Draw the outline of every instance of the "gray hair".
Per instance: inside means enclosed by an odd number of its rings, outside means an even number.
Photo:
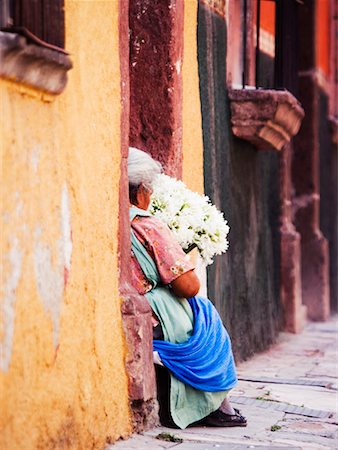
[[[147,188],[151,188],[154,181],[157,176],[162,172],[162,168],[161,164],[145,152],[133,147],[129,147],[128,166],[128,173],[129,185],[135,187],[139,186],[141,184]]]

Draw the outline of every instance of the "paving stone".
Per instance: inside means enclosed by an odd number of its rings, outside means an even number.
[[[289,439],[294,442],[298,442],[303,444],[300,446],[304,449],[307,449],[307,444],[310,443],[313,445],[322,446],[331,449],[337,450],[337,440],[330,437],[318,436],[313,434],[309,434],[301,432],[285,430],[283,429],[272,433],[279,436],[279,442],[284,442]]]
[[[307,329],[309,330],[307,331],[319,331],[323,333],[336,334],[338,334],[338,324],[336,320],[329,324],[327,323],[323,324],[315,324],[315,323],[308,325]]]
[[[259,383],[278,384],[294,385],[309,386],[314,386],[321,387],[338,390],[338,385],[332,383],[332,380],[313,380],[308,378],[296,379],[290,379],[271,377],[265,377],[253,376],[245,377],[241,376],[243,377],[239,377],[239,381],[246,381]]]
[[[310,408],[311,409],[334,412],[337,410],[338,400],[338,391],[316,386],[303,386],[256,383],[241,381],[231,397],[241,397],[262,398],[265,400],[271,400],[283,403],[293,404]]]
[[[169,449],[177,445],[177,443],[162,441],[164,440],[158,440],[153,437],[149,436],[142,435],[134,435],[127,440],[123,440],[118,441],[112,445],[107,446],[104,450],[160,450]]]
[[[318,361],[318,365],[311,370],[311,376],[318,378],[319,377],[331,377],[331,378],[336,380],[338,376],[336,359],[325,364],[325,367],[322,367]]]
[[[248,397],[240,397],[232,396],[231,399],[232,403],[245,405],[256,406],[260,408],[286,412],[290,414],[296,414],[311,417],[325,418],[329,418],[332,414],[332,412],[328,411],[317,410],[301,406],[286,404],[288,403],[277,402],[270,400],[253,399]]]
[[[162,429],[166,432],[174,432],[174,434],[184,439],[184,442],[189,441],[225,443],[245,443],[248,441],[253,445],[263,445],[264,441],[261,437],[265,432],[269,431],[272,425],[282,420],[284,416],[284,412],[270,411],[267,413],[256,407],[244,406],[241,409],[242,414],[247,418],[248,423],[247,427],[214,428],[210,427],[194,427],[183,430]],[[146,433],[155,436],[159,432],[156,430],[152,430]]]
[[[190,443],[185,443],[187,444],[182,443],[175,447],[175,450],[235,450],[247,450],[251,449],[260,450],[269,450],[267,449],[276,450],[301,450],[301,447],[287,446],[275,446],[270,444],[266,445],[257,445],[259,446],[248,444],[216,444],[212,445],[208,444]]]
[[[289,431],[298,431],[304,433],[323,437],[333,439],[338,439],[338,427],[334,424],[329,424],[324,422],[320,422],[312,420],[300,420],[302,419],[295,420],[290,420],[284,422],[282,429],[286,429]]]
[[[338,335],[336,323],[330,321],[323,324],[311,324],[305,328],[304,332],[298,335],[282,333],[277,345],[268,350],[239,365],[238,374],[241,379],[236,389],[232,390],[231,401],[240,407],[242,414],[248,418],[248,426],[244,428],[220,428],[200,427],[177,430],[159,427],[108,447],[104,450],[225,450],[232,449],[281,450],[285,449],[300,450],[338,450],[338,397],[337,393],[338,379],[337,369]],[[168,432],[182,438],[182,443],[161,441],[155,438],[160,432]]]
[[[276,445],[280,444],[281,445],[293,445],[295,446],[300,445],[302,450],[332,450],[332,447],[327,446],[317,442],[315,443],[309,442],[303,443],[305,442],[300,442],[296,440],[292,439],[292,435],[291,437],[285,437],[282,439],[275,438],[274,443]]]

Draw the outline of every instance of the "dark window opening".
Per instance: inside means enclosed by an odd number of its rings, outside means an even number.
[[[64,0],[2,0],[0,8],[0,26],[2,30],[18,32],[27,35],[26,30],[41,40],[47,43],[60,48],[64,48],[65,43],[64,22]]]
[[[242,27],[243,31],[242,62],[242,85],[244,89],[248,82],[248,61],[250,61],[248,43],[247,39],[250,34],[251,27],[253,26],[254,34],[255,57],[254,55],[255,64],[254,83],[257,88],[274,88],[274,69],[275,47],[276,6],[277,0],[256,0],[256,2],[250,2],[250,0],[243,0],[243,23]],[[248,20],[253,20],[249,24]]]
[[[274,82],[275,58],[275,34],[276,12],[276,0],[257,0],[256,21],[256,30],[255,77],[256,88],[260,87],[265,88],[273,88],[275,84]]]
[[[255,4],[256,8],[253,15],[255,18],[254,31],[255,29],[255,78],[254,80],[256,88],[272,88],[281,89],[286,88],[296,95],[297,93],[297,82],[298,44],[299,39],[298,32],[298,22],[299,7],[304,4],[302,0],[257,0]],[[247,50],[248,21],[249,0],[243,0],[243,35],[242,60],[242,86],[244,90],[247,83],[248,73],[248,57]]]
[[[276,48],[275,71],[275,87],[278,89],[287,89],[296,96],[298,95],[298,76],[299,54],[299,22],[298,17],[301,11],[303,3],[298,0],[277,0],[276,21]]]

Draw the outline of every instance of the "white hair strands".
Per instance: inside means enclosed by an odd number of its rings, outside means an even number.
[[[143,151],[133,147],[129,147],[128,164],[128,174],[129,184],[133,186],[138,186],[141,184],[146,187],[151,188],[155,179],[162,171],[162,167],[160,163],[152,158],[150,155]]]

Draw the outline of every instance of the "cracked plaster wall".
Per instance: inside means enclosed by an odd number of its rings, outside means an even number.
[[[130,418],[127,380],[124,363],[125,353],[118,288],[118,200],[120,169],[120,84],[118,34],[118,2],[103,2],[98,9],[94,2],[66,1],[66,46],[72,57],[74,68],[70,73],[67,88],[61,96],[54,98],[20,85],[0,80],[2,115],[2,172],[3,193],[1,218],[3,267],[2,276],[0,333],[1,352],[0,357],[1,431],[0,448],[20,448],[25,441],[25,449],[70,448],[103,448],[105,443],[130,434]],[[109,37],[101,33],[102,29],[110,30]]]

